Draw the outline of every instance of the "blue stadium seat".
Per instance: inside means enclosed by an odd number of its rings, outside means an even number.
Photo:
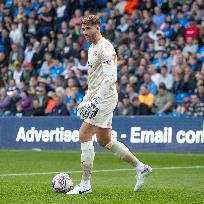
[[[170,116],[179,118],[183,115],[180,113],[176,112],[172,112],[170,115]]]
[[[183,93],[178,93],[175,98],[176,100],[176,106],[183,104],[183,102],[184,98],[189,97],[190,97],[189,93],[181,92]]]

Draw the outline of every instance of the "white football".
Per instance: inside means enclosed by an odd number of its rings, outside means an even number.
[[[57,174],[52,180],[52,183],[51,184],[53,188],[55,191],[56,192],[61,193],[65,193],[69,191],[73,188],[73,182],[71,177],[66,173],[61,173]]]

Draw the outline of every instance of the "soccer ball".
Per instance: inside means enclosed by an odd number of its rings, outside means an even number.
[[[52,184],[51,182],[52,188],[53,188],[55,192],[61,193],[65,193],[71,190],[73,186],[73,182],[70,176],[66,173],[61,173],[57,174],[52,180]]]

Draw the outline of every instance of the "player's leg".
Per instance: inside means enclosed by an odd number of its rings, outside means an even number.
[[[92,137],[95,133],[95,126],[93,126],[85,122],[84,122],[81,127],[79,133],[79,137],[81,144],[81,167],[83,172],[82,174],[82,178],[81,183],[72,190],[67,193],[68,194],[83,194],[92,192],[91,187],[90,179],[93,166],[94,157],[95,155],[94,148],[93,144]]]
[[[129,150],[124,144],[118,141],[114,140],[112,140],[111,135],[111,129],[109,128],[103,128],[97,127],[96,129],[96,133],[97,141],[99,144],[101,146],[112,152],[117,156],[123,160],[129,163],[134,167],[142,164]]]
[[[88,182],[90,185],[91,170],[92,172],[94,158],[95,154],[94,149],[92,138],[95,133],[95,126],[89,124],[85,122],[84,122],[81,127],[79,133],[79,137],[81,144],[81,167],[83,171],[82,180],[83,181],[86,183]]]
[[[101,146],[112,152],[117,156],[123,160],[127,162],[133,166],[136,170],[138,174],[136,183],[135,188],[134,190],[137,191],[141,188],[144,183],[144,180],[147,175],[152,171],[151,167],[145,165],[136,158],[124,144],[118,141],[114,140],[112,140],[111,133],[111,129],[109,128],[103,128],[97,127],[96,129],[96,133],[97,141],[99,144]]]

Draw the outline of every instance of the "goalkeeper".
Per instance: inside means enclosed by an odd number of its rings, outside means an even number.
[[[81,181],[79,185],[75,186],[75,188],[66,194],[84,194],[91,193],[92,191],[90,179],[93,166],[94,156],[95,156],[92,138],[95,134],[99,145],[114,153],[116,156],[129,163],[135,168],[137,175],[136,184],[134,190],[137,191],[143,186],[145,178],[152,171],[151,167],[144,164],[135,157],[124,144],[118,141],[112,140],[111,135],[113,112],[117,104],[118,96],[115,84],[117,77],[117,55],[111,43],[100,34],[100,21],[98,17],[94,15],[85,16],[81,21],[81,25],[83,33],[87,41],[91,43],[91,45],[88,51],[88,90],[82,102],[78,106],[78,116],[84,121],[80,129],[79,136],[81,144],[81,167],[83,172]]]

